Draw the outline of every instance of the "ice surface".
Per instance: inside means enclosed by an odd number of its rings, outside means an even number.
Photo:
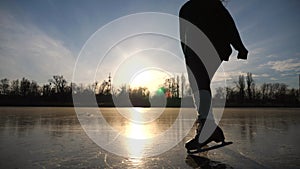
[[[46,108],[2,107],[0,110],[0,168],[115,168],[250,168],[298,168],[300,165],[300,152],[299,147],[300,137],[299,133],[300,121],[300,109],[280,108],[226,108],[220,125],[224,131],[227,142],[233,140],[234,144],[203,154],[199,157],[188,157],[183,143],[192,138],[194,132],[193,130],[177,145],[170,150],[158,156],[143,158],[142,156],[143,152],[139,152],[142,157],[120,157],[103,150],[89,139],[89,138],[80,126],[73,108]],[[147,131],[150,136],[161,132],[167,129],[177,116],[178,109],[174,108],[167,108],[167,113],[154,122],[152,126]],[[105,108],[107,119],[111,119],[110,124],[118,130],[123,130],[126,134],[126,119],[124,117],[117,115],[114,108]],[[139,145],[132,145],[132,151],[137,151]],[[159,141],[156,147],[160,147]]]

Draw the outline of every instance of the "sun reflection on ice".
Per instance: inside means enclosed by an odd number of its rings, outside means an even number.
[[[129,160],[130,161],[134,164],[142,162],[141,161],[141,159],[144,155],[145,149],[147,149],[147,146],[151,144],[151,139],[154,135],[154,132],[155,128],[153,124],[141,123],[137,123],[143,121],[143,118],[144,114],[137,111],[131,111],[130,115],[131,115],[132,119],[134,119],[134,122],[130,121],[126,124],[125,128],[125,132],[126,140],[125,140],[127,148]]]
[[[146,129],[144,125],[145,124],[137,124],[130,122],[128,126],[126,126],[127,128],[127,137],[126,142],[129,159],[131,161],[134,163],[135,163],[139,162],[144,155],[144,151],[150,143],[151,139],[148,139],[150,134],[149,135],[149,130]]]

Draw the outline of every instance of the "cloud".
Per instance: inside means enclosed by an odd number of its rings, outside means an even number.
[[[279,75],[281,76],[282,77],[283,77],[291,75],[290,73],[284,73]],[[294,74],[295,73],[291,74],[294,75]]]
[[[0,10],[0,61],[0,78],[6,77],[12,79],[24,77],[41,82],[46,82],[51,76],[56,74],[63,75],[69,80],[71,79],[73,67],[75,62],[75,59],[71,51],[65,47],[63,42],[51,37],[41,30],[35,25],[29,22],[26,22],[11,14]]]
[[[273,77],[271,78],[270,79],[270,80],[275,81],[279,80],[278,79]]]
[[[247,73],[246,72],[236,71],[230,71],[226,72],[218,71],[214,76],[212,82],[212,83],[217,82],[233,81],[236,81],[238,79],[239,75],[242,75],[247,76]],[[254,78],[254,75],[253,76]]]
[[[286,59],[288,60],[278,61],[270,61],[265,64],[260,65],[260,67],[264,67],[267,66],[274,70],[281,72],[290,71],[299,71],[300,69],[300,61],[297,59]]]
[[[258,55],[264,52],[266,50],[263,48],[257,48],[250,50],[250,54],[253,55]]]
[[[279,55],[271,54],[266,56],[268,58],[277,58],[278,56]]]
[[[253,74],[253,77],[256,78],[265,78],[270,77],[270,75],[265,73],[263,74]]]

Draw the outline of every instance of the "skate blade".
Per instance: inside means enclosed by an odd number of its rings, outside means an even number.
[[[220,148],[228,145],[233,144],[233,142],[224,142],[224,143],[217,145],[212,146],[207,148],[203,148],[195,150],[188,150],[188,154],[195,154],[208,151]]]

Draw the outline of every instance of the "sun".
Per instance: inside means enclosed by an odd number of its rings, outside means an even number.
[[[158,68],[153,68],[146,68],[136,73],[131,79],[129,83],[131,88],[146,87],[150,92],[150,94],[152,94],[156,92],[159,88],[161,86],[164,84],[165,80],[171,77],[169,73],[168,72]]]

